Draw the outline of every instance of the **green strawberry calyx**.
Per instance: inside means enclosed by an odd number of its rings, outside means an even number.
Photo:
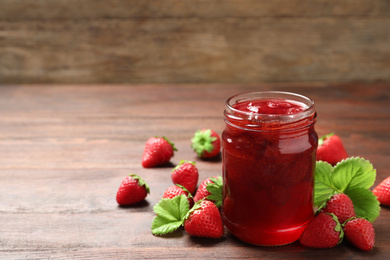
[[[161,138],[168,142],[172,147],[174,151],[178,151],[178,150],[175,146],[173,142],[169,141],[169,139],[165,137],[166,136],[160,137],[156,136],[155,138]]]
[[[193,161],[191,161],[181,160],[179,164],[175,167],[173,168],[171,172],[172,172],[180,168],[183,164],[188,163],[193,164],[195,167],[196,163]]]
[[[332,133],[325,135],[320,138],[319,138],[318,142],[318,146],[324,145],[323,144],[325,139],[329,138],[334,135],[336,134],[332,132]]]
[[[137,180],[138,180],[138,185],[142,187],[143,185],[146,190],[148,194],[149,192],[150,194],[150,189],[147,183],[139,176],[135,174],[129,174],[128,177],[129,175],[132,179]]]
[[[212,143],[217,140],[217,137],[212,136],[212,132],[210,128],[205,130],[197,130],[194,136],[191,140],[192,144],[191,145],[192,149],[197,153],[200,158],[205,151],[210,152],[214,149],[214,145]]]
[[[219,208],[222,204],[223,196],[223,183],[222,178],[221,176],[217,176],[217,178],[211,177],[210,180],[214,183],[208,183],[206,186],[206,188],[211,194],[206,197],[209,200],[213,201],[215,205]]]
[[[191,209],[189,210],[184,218],[184,221],[188,219],[189,217],[194,211],[202,208],[201,203],[206,199],[202,199],[198,201],[197,201]]]
[[[324,213],[331,216],[332,216],[332,218],[336,223],[336,225],[334,229],[337,232],[339,232],[339,240],[338,244],[340,244],[342,241],[344,237],[344,232],[342,226],[339,221],[337,217],[337,216],[332,213]]]
[[[193,198],[192,194],[187,190],[189,189],[187,189],[183,186],[179,184],[174,184],[184,190],[186,192],[187,192],[188,195],[186,196],[189,198]]]

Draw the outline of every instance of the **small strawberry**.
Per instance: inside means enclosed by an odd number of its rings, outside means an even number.
[[[371,222],[365,219],[361,218],[352,218],[345,223],[343,228],[346,239],[352,244],[361,249],[367,251],[373,249],[375,242],[375,231],[373,226]]]
[[[380,203],[381,204],[386,206],[390,206],[390,177],[388,177],[384,180],[377,186],[373,189],[373,192],[377,199]]]
[[[222,177],[220,176],[215,176],[206,179],[200,184],[194,197],[194,201],[196,202],[202,199],[206,199],[211,201],[215,203],[217,207],[220,207],[222,203],[222,187],[223,189],[222,181]]]
[[[346,195],[342,193],[338,193],[331,196],[331,197],[326,203],[320,210],[323,212],[328,213],[332,213],[337,216],[338,219],[340,223],[344,223],[346,220],[356,216],[352,200]]]
[[[169,162],[171,158],[177,150],[174,146],[174,144],[170,142],[167,138],[163,137],[153,137],[148,139],[146,143],[142,158],[142,166],[145,168],[149,168],[157,166]]]
[[[166,198],[171,199],[177,196],[183,195],[187,197],[189,204],[189,205],[191,208],[194,204],[193,198],[192,196],[187,189],[186,190],[183,186],[181,187],[177,185],[174,185],[167,188],[163,195],[163,198]]]
[[[203,129],[197,131],[191,140],[192,144],[191,146],[192,148],[197,154],[200,158],[210,158],[214,157],[220,153],[221,145],[220,137],[217,133],[210,129]]]
[[[315,218],[310,221],[304,230],[299,240],[301,244],[308,247],[321,248],[330,248],[335,246],[341,242],[343,238],[343,231],[340,223],[335,215],[331,213],[320,212]]]
[[[150,191],[149,187],[144,180],[137,175],[133,174],[131,174],[125,178],[122,182],[117,192],[116,199],[117,203],[121,206],[134,204],[141,201],[145,199],[147,195]]]
[[[183,186],[192,194],[195,192],[197,185],[199,176],[197,168],[195,165],[195,162],[187,161],[182,160],[179,165],[178,165],[172,170],[171,175],[172,180],[174,184],[179,184]]]
[[[195,204],[195,205],[188,213],[185,219],[184,223],[184,227],[187,233],[193,236],[214,238],[218,238],[222,237],[224,233],[224,229],[223,224],[220,213],[218,209],[215,204],[207,200],[203,200]]]
[[[318,161],[325,161],[331,164],[332,165],[336,165],[336,164],[344,159],[348,158],[348,155],[341,140],[339,136],[338,136],[333,133],[331,133],[320,138],[318,142],[318,146],[316,154],[317,160]]]

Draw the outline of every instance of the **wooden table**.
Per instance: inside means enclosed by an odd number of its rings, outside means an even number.
[[[221,174],[221,161],[204,161],[197,159],[190,147],[190,139],[198,128],[212,128],[221,133],[224,127],[222,114],[225,100],[230,96],[239,92],[264,90],[287,90],[307,95],[315,100],[318,113],[317,131],[320,136],[333,131],[341,136],[350,155],[363,157],[371,161],[377,170],[377,184],[390,174],[390,84],[339,84],[330,85],[317,83],[313,84],[235,85],[191,85],[169,86],[156,85],[128,86],[0,86],[0,176],[1,180],[0,205],[0,259],[79,259],[184,258],[246,258],[307,259],[311,258],[356,259],[384,259],[390,256],[390,208],[382,207],[380,216],[374,223],[376,231],[376,246],[371,252],[363,252],[345,243],[331,249],[323,250],[303,247],[298,242],[282,247],[261,247],[249,245],[239,241],[226,230],[222,239],[216,240],[190,237],[183,229],[165,237],[156,237],[151,234],[151,223],[154,216],[152,208],[160,199],[165,189],[171,185],[170,174],[172,167],[183,159],[196,161],[200,174],[200,181],[214,175]],[[145,142],[150,136],[166,136],[174,142],[179,150],[171,161],[173,166],[148,169],[141,167],[141,157]],[[150,186],[151,192],[144,203],[133,207],[118,207],[114,197],[122,179],[129,173],[140,174]]]

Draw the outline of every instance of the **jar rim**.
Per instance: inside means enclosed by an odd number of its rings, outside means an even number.
[[[234,95],[227,99],[226,104],[225,115],[232,116],[237,119],[243,119],[256,122],[271,122],[276,121],[286,123],[298,121],[307,117],[309,117],[315,113],[314,108],[314,101],[310,98],[303,95],[291,92],[279,91],[256,91],[254,92],[245,92]],[[289,101],[298,102],[304,104],[305,106],[304,110],[298,112],[293,114],[266,114],[255,112],[249,112],[240,110],[233,107],[235,104],[246,101],[255,100],[258,99],[283,99]]]

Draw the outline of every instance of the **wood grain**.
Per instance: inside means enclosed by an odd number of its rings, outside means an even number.
[[[350,0],[342,1],[316,0],[312,1],[292,0],[259,1],[253,0],[217,0],[213,1],[205,0],[194,0],[190,1],[170,0],[139,1],[133,0],[113,0],[109,1],[99,0],[87,0],[83,1],[73,0],[58,0],[54,1],[50,0],[3,0],[1,4],[3,8],[0,9],[0,19],[13,20],[40,19],[85,19],[108,18],[189,18],[193,17],[204,18],[248,17],[311,16],[389,16],[390,7],[387,0],[380,0],[368,2],[364,0]]]
[[[249,0],[209,1],[202,0],[194,1],[171,0],[167,1],[122,1],[29,0],[25,1],[4,0],[0,4],[0,83],[238,83],[283,82],[390,82],[390,13],[388,1],[373,1],[353,0],[340,2],[326,1],[281,0],[268,2]]]
[[[237,259],[257,258],[270,259],[302,259],[323,258],[346,259],[384,259],[390,254],[390,209],[382,206],[381,214],[374,224],[376,231],[376,246],[371,252],[362,252],[345,243],[328,250],[315,250],[303,247],[298,242],[282,247],[257,247],[240,242],[226,230],[221,240],[193,238],[181,230],[166,237],[155,237],[149,232],[154,215],[152,208],[160,199],[166,188],[171,185],[170,174],[172,167],[183,159],[196,161],[201,180],[221,173],[221,161],[204,161],[197,159],[188,142],[198,128],[210,127],[221,133],[224,127],[222,112],[225,100],[230,96],[239,92],[266,90],[285,90],[307,95],[315,100],[318,117],[316,128],[319,136],[334,131],[342,137],[349,154],[370,159],[377,171],[376,185],[390,174],[390,156],[388,148],[390,144],[390,86],[386,84],[297,84],[230,85],[148,85],[120,86],[116,85],[74,86],[51,86],[47,85],[25,86],[0,86],[0,177],[2,185],[0,193],[0,259],[79,259],[142,259],[146,258],[159,259],[207,258],[214,259],[230,258]],[[171,166],[145,169],[140,165],[141,156],[146,139],[156,135],[165,135],[174,141],[179,150],[171,161]],[[117,207],[115,195],[121,181],[128,173],[137,173],[145,179],[151,188],[151,193],[144,202],[133,207]]]

